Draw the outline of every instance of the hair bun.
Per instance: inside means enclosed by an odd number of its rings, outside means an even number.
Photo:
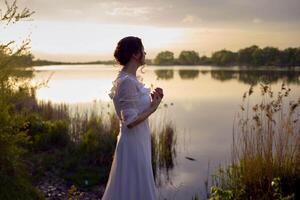
[[[142,51],[143,44],[140,38],[132,36],[127,36],[129,37],[122,38],[118,43],[116,48],[114,52],[114,57],[118,63],[124,66],[125,65],[128,63],[133,54],[137,53]]]

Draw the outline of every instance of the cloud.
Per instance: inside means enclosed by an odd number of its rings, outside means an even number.
[[[65,8],[64,10],[63,8],[63,13],[64,11],[67,15],[67,13],[71,15],[82,15],[83,14],[82,10],[76,9],[71,9]]]
[[[291,24],[295,27],[299,27],[300,21],[300,0],[289,0],[285,1],[279,0],[210,0],[194,1],[172,0],[154,0],[150,1],[146,0],[87,0],[89,1],[75,0],[18,0],[20,8],[26,6],[37,12],[33,19],[42,20],[65,21],[82,21],[102,23],[145,25],[149,25],[165,27],[167,26],[172,27],[189,26],[193,27],[206,25],[215,27],[224,26],[244,25],[252,21],[254,23],[260,23],[264,20],[264,25],[271,23],[276,26],[283,24]],[[259,16],[259,20],[254,20],[254,16]],[[205,21],[200,20],[205,18]]]
[[[119,17],[123,18],[126,17],[133,18],[137,18],[142,19],[146,21],[150,19],[151,19],[151,17],[152,13],[161,11],[164,8],[157,8],[144,6],[136,7],[131,7],[124,5],[118,5],[120,6],[112,7],[108,8],[106,12],[105,10],[105,14],[114,17]]]
[[[193,23],[202,21],[199,17],[191,15],[187,14],[189,15],[187,15],[183,18],[181,22],[185,24],[192,24]]]
[[[115,8],[111,11],[107,11],[105,12],[106,14],[115,16],[117,15],[126,16],[135,17],[142,16],[146,14],[150,13],[150,9],[146,7],[133,8],[125,7],[118,7],[120,8]]]
[[[258,24],[262,23],[263,21],[259,18],[254,18],[252,21],[253,23]]]

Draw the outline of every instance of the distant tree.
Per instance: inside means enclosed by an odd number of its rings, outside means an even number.
[[[248,65],[252,66],[256,64],[254,63],[253,58],[254,52],[258,50],[259,48],[258,46],[254,45],[243,49],[241,49],[239,50],[237,56],[237,61],[239,65],[243,65],[250,66]]]
[[[288,48],[284,49],[284,50],[280,52],[280,65],[283,66],[296,66],[297,64],[297,53],[298,49],[296,48]]]
[[[195,65],[199,64],[200,59],[199,54],[195,51],[181,51],[181,53],[179,55],[178,59],[178,63],[184,65]]]
[[[266,47],[262,49],[256,45],[252,45],[252,46],[240,49],[238,52],[233,52],[225,49],[214,52],[211,57],[204,56],[200,57],[197,52],[193,51],[181,51],[178,58],[174,58],[174,54],[169,51],[165,51],[158,54],[154,60],[153,64],[162,65],[172,65],[176,64],[185,65],[207,65],[230,66],[234,65],[243,66],[300,66],[300,47],[296,48],[287,48],[283,50],[273,47]]]
[[[150,59],[146,59],[145,62],[147,65],[152,65],[152,60]]]
[[[200,65],[210,65],[211,63],[211,58],[210,58],[206,56],[201,56],[199,62]]]
[[[280,64],[280,50],[279,52],[278,48],[270,47],[266,47],[262,49],[265,59],[265,63],[263,63],[267,66],[279,66]]]
[[[294,57],[296,57],[295,62],[296,66],[300,66],[300,47],[298,47],[296,52],[296,56]]]
[[[214,52],[212,55],[211,60],[213,64],[218,65],[224,66],[229,65],[234,65],[236,62],[236,53],[226,50],[219,50],[221,51]]]
[[[263,50],[259,48],[255,49],[252,53],[252,62],[251,62],[253,66],[261,66],[265,65],[266,60]]]
[[[159,65],[170,65],[174,64],[174,53],[170,51],[162,51],[164,52],[160,52],[156,57],[154,60],[154,64]]]

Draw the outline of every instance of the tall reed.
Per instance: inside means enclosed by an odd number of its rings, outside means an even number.
[[[154,175],[156,182],[159,186],[165,182],[171,182],[170,170],[174,168],[175,164],[176,153],[177,137],[176,128],[172,122],[167,120],[166,117],[164,117],[160,127],[157,125],[152,128],[151,138],[152,160],[152,166]]]
[[[220,168],[218,172],[215,176],[214,183],[221,188],[232,192],[234,199],[274,199],[275,191],[271,181],[277,178],[281,179],[280,185],[283,195],[292,195],[289,197],[299,197],[300,169],[300,132],[299,111],[300,97],[297,101],[293,100],[288,102],[288,98],[291,90],[283,83],[276,97],[270,86],[262,84],[260,85],[261,95],[261,102],[251,105],[253,91],[252,85],[247,93],[246,91],[243,96],[243,101],[234,123],[233,133],[232,156],[231,165],[228,167]]]

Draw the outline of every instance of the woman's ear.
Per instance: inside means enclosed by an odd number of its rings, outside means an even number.
[[[132,55],[132,57],[136,60],[140,60],[141,56],[141,53],[139,52],[137,53]]]
[[[139,64],[141,61],[142,57],[142,53],[140,52],[137,53],[132,55],[132,59],[133,57]]]

